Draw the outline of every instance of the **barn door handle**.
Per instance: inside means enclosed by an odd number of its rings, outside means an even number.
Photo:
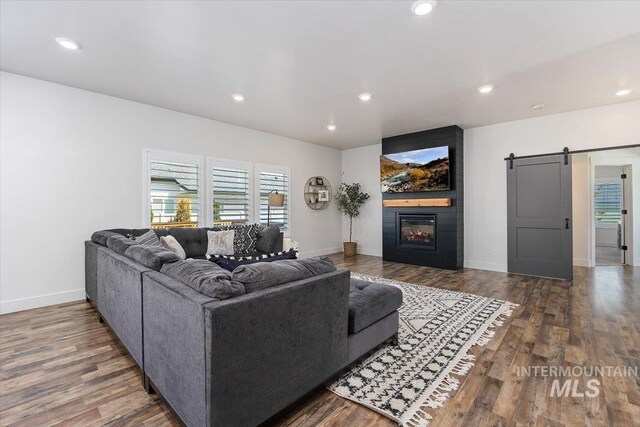
[[[570,222],[569,218],[565,218],[565,229],[569,229],[570,228],[569,225],[569,220]]]

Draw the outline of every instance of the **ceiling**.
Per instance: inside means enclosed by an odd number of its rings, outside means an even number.
[[[376,143],[383,137],[454,124],[466,128],[640,99],[640,1],[441,1],[431,14],[421,17],[410,14],[411,1],[311,1],[195,2],[4,1],[0,2],[0,66],[2,70],[328,146],[348,148]],[[53,40],[60,35],[76,40],[84,47],[79,51],[66,51]],[[496,89],[485,96],[476,88],[490,82]],[[372,92],[372,101],[364,103],[357,98],[360,92]],[[615,92],[623,88],[634,89],[627,97],[615,97]],[[243,94],[246,100],[239,104],[230,97],[235,93]],[[544,103],[542,111],[530,110],[531,105]],[[332,122],[338,128],[332,133],[325,127]]]

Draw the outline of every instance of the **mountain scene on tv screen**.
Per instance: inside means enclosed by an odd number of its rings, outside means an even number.
[[[380,163],[381,192],[415,192],[449,190],[449,168],[448,147],[440,147],[393,154],[382,155]]]

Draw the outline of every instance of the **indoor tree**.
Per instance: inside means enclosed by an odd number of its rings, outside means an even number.
[[[350,184],[342,183],[339,188],[336,197],[337,206],[340,211],[349,217],[349,241],[343,243],[345,256],[355,256],[357,252],[357,242],[352,242],[352,230],[353,218],[359,216],[361,207],[370,196],[361,190],[361,185],[357,183]]]

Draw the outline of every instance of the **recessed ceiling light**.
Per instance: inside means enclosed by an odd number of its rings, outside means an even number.
[[[489,85],[484,85],[478,88],[478,91],[483,94],[487,94],[491,92],[494,88],[494,87],[495,86],[487,84]]]
[[[81,48],[80,44],[68,38],[62,37],[57,37],[55,40],[59,45],[67,49],[72,50],[77,50],[81,49]]]
[[[539,111],[544,109],[544,104],[536,104],[532,106],[531,105],[531,110],[535,111]]]
[[[232,95],[232,97],[236,102],[240,102],[244,101],[244,96],[240,94],[236,94]]]
[[[419,0],[412,3],[411,10],[415,15],[422,16],[429,14],[436,6],[437,2],[434,0]]]
[[[358,96],[361,101],[366,102],[370,100],[371,100],[372,96],[370,93],[362,93]]]
[[[333,124],[329,124],[327,127],[328,130],[330,131],[334,131],[336,130],[336,126]]]
[[[631,93],[633,91],[630,89],[623,89],[616,92],[616,96],[621,96],[619,97],[625,96]]]

